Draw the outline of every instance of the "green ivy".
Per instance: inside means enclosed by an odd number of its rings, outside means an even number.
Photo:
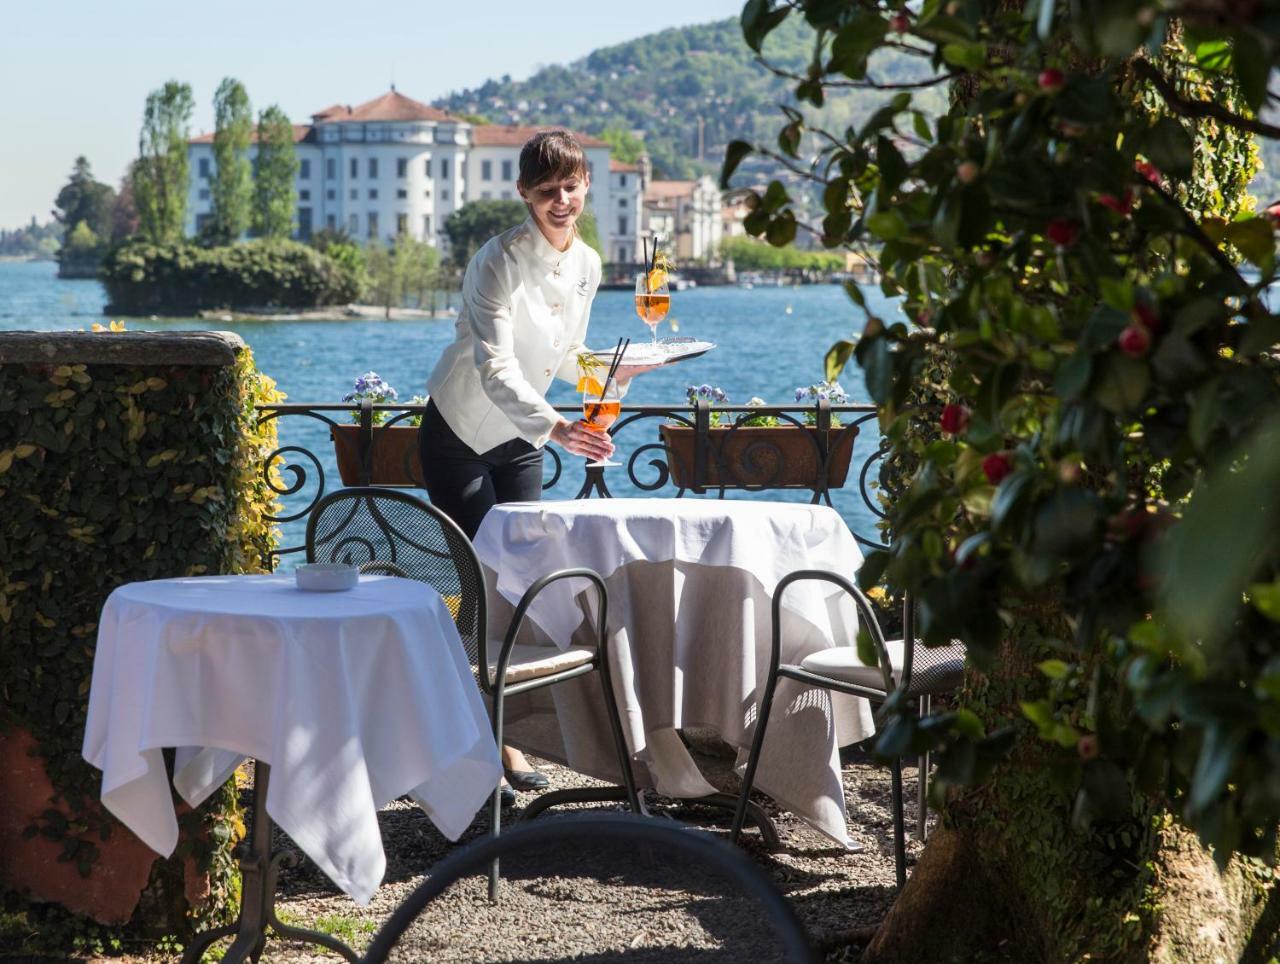
[[[0,623],[5,641],[0,653],[0,726],[25,728],[33,735],[58,796],[28,833],[61,843],[63,860],[74,862],[83,876],[92,875],[100,844],[118,830],[118,824],[97,802],[101,775],[81,758],[98,616],[108,593],[126,582],[186,575],[266,571],[275,536],[268,520],[277,508],[274,492],[260,473],[265,454],[275,447],[274,422],[259,424],[254,406],[281,400],[271,380],[258,373],[247,348],[232,367],[130,367],[76,364],[0,365]],[[245,827],[230,784],[180,821],[185,834],[176,860],[157,862],[144,902],[151,919],[137,925],[181,934],[207,919],[224,917],[239,901],[231,851]],[[212,897],[202,908],[187,908],[181,891],[183,857],[211,875]],[[114,932],[79,923],[63,934],[49,929],[47,912],[41,910],[40,944],[55,948],[67,936],[112,944]]]

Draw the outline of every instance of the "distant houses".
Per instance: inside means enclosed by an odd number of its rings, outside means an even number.
[[[442,249],[449,243],[442,227],[450,214],[470,201],[519,198],[516,185],[520,147],[539,127],[473,123],[392,90],[359,106],[333,105],[311,116],[311,123],[293,127],[298,160],[296,230],[302,240],[323,228],[342,230],[361,241],[404,234]],[[589,197],[607,262],[626,264],[640,260],[643,239],[659,232],[676,260],[702,260],[713,256],[730,215],[713,180],[707,176],[696,181],[653,181],[647,157],[632,165],[612,159],[610,145],[592,136],[578,133],[591,169],[592,188]],[[189,139],[190,171],[187,234],[197,235],[212,212],[211,185],[215,164],[210,133]]]

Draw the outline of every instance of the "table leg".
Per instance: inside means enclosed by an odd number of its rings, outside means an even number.
[[[256,962],[265,948],[266,930],[269,925],[279,936],[321,945],[334,951],[354,964],[359,957],[347,946],[329,935],[287,925],[280,921],[275,910],[275,891],[279,865],[296,865],[298,857],[290,852],[271,852],[272,822],[265,809],[270,775],[270,765],[255,760],[255,767],[250,844],[247,850],[242,844],[239,851],[242,880],[242,900],[239,918],[235,924],[218,927],[198,935],[184,953],[181,964],[198,964],[207,948],[215,941],[234,933],[237,937],[222,958],[223,964],[240,964],[249,957]]]

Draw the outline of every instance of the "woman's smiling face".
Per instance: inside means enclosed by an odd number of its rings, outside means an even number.
[[[518,186],[519,192],[530,208],[532,216],[549,241],[563,247],[583,210],[589,186],[589,176],[575,174],[565,178],[546,180],[530,188]]]

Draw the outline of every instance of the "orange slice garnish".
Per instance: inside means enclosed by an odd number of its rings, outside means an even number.
[[[655,291],[667,283],[668,277],[667,272],[661,268],[655,268],[649,272],[647,282],[649,291]]]
[[[580,378],[577,384],[577,392],[584,392],[599,395],[603,392],[603,385],[595,378],[591,376],[585,376]]]

